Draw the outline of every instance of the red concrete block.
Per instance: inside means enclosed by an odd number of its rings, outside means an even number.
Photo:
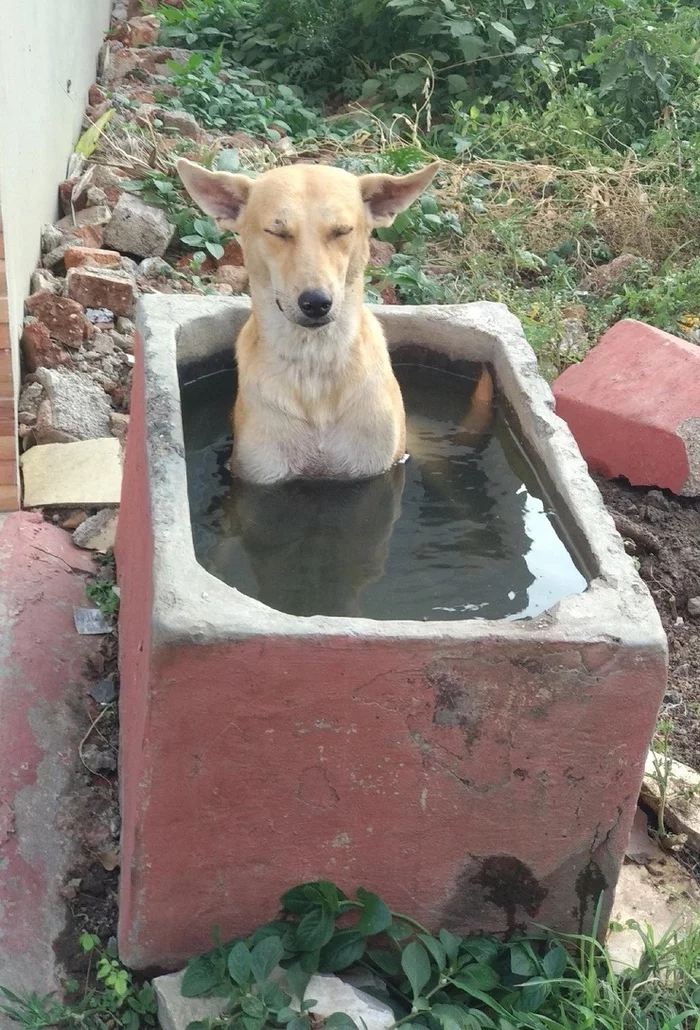
[[[700,495],[700,347],[635,320],[624,320],[612,327],[582,362],[566,369],[553,385],[557,412],[568,424],[590,468],[609,477],[623,476],[633,485],[655,486],[688,496]]]
[[[88,324],[85,318],[83,306],[72,299],[59,297],[46,290],[31,295],[25,301],[25,309],[28,315],[33,315],[46,325],[52,338],[74,349],[79,349],[87,331]]]

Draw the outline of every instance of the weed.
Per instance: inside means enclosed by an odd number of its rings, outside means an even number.
[[[92,959],[83,986],[74,981],[65,984],[68,996],[75,999],[61,1003],[51,994],[43,995],[27,992],[16,992],[0,987],[0,1012],[9,1017],[26,1030],[42,1030],[55,1027],[83,1028],[83,1030],[135,1030],[157,1026],[157,1005],[154,992],[148,983],[139,986],[134,983],[132,975],[117,959],[115,946],[112,941],[103,948],[98,937],[85,932],[79,939],[80,948]]]
[[[98,578],[86,586],[86,595],[99,609],[107,622],[114,621],[118,613],[120,600],[118,591],[115,585],[114,578]]]

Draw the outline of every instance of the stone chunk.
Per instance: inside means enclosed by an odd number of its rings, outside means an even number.
[[[316,1000],[316,1004],[309,1010],[323,1020],[334,1013],[344,1013],[352,1018],[359,1030],[387,1030],[396,1020],[390,1007],[333,975],[318,975],[311,977],[304,997]],[[153,982],[158,1002],[158,1014],[161,1030],[186,1030],[190,1023],[220,1016],[225,1004],[224,998],[182,998],[181,985],[185,970],[178,973],[157,977]],[[299,1003],[293,1001],[291,1006],[298,1011]]]
[[[87,325],[82,306],[73,299],[59,297],[46,290],[31,295],[25,302],[25,308],[27,313],[36,317],[46,325],[52,338],[68,346],[76,349],[80,347],[87,330]]]
[[[76,228],[81,228],[87,226],[102,226],[108,224],[113,215],[108,206],[102,205],[95,207],[88,207],[81,211],[76,212],[75,216],[68,215],[58,221],[56,225],[59,230],[70,232]]]
[[[170,223],[162,210],[144,203],[141,199],[130,194],[124,194],[119,200],[113,212],[111,221],[105,231],[105,243],[108,248],[139,257],[162,256],[173,238],[175,227]]]
[[[47,396],[40,406],[35,431],[37,443],[64,443],[110,436],[109,418],[111,406],[102,389],[83,373],[44,368],[39,368],[36,373],[37,379],[44,388]]]
[[[130,42],[132,46],[149,46],[155,44],[157,41],[160,29],[160,24],[158,18],[153,15],[144,15],[131,18],[128,22]]]
[[[74,531],[72,538],[77,547],[104,552],[114,547],[118,518],[118,510],[114,508],[105,508],[83,521]]]
[[[118,252],[94,248],[71,246],[64,253],[64,263],[67,269],[75,267],[82,267],[89,266],[114,269],[120,269],[121,256]]]
[[[581,362],[566,369],[553,385],[557,412],[569,425],[590,468],[609,477],[624,476],[633,485],[656,486],[687,496],[700,495],[700,347],[634,320],[624,320],[613,326]]]
[[[118,440],[110,438],[63,444],[52,444],[33,447],[21,457],[24,482],[24,506],[31,507],[50,505],[70,507],[118,504],[120,499],[122,470],[121,463],[121,448]]]
[[[32,273],[31,282],[31,294],[47,291],[56,295],[61,295],[63,284],[62,280],[56,277],[52,272],[45,268],[39,267]]]
[[[202,138],[203,132],[195,117],[188,112],[179,110],[163,110],[158,113],[165,128],[175,129],[182,137],[198,141]]]
[[[67,291],[69,296],[87,308],[106,308],[118,316],[129,317],[133,311],[135,300],[134,280],[127,273],[113,269],[104,268],[97,270],[81,267],[73,267],[68,270]]]
[[[223,265],[217,270],[215,277],[215,283],[226,284],[231,286],[233,295],[242,293],[247,289],[249,280],[247,271],[243,266]]]
[[[378,240],[372,236],[370,239],[370,252],[369,261],[370,265],[381,268],[387,267],[390,264],[392,256],[396,253],[396,249],[391,243]]]

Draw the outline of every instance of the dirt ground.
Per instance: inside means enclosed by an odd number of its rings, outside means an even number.
[[[626,540],[628,549],[639,561],[641,575],[651,591],[669,641],[669,681],[660,716],[674,724],[671,740],[674,757],[700,770],[700,616],[690,616],[687,605],[690,598],[700,598],[700,499],[681,499],[662,491],[631,487],[621,480],[609,481],[597,480],[607,506],[615,518],[619,530]]]

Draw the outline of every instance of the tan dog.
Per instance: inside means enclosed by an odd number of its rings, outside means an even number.
[[[377,320],[363,304],[364,272],[369,256],[369,234],[374,227],[387,226],[418,197],[435,175],[439,162],[406,176],[375,174],[358,177],[330,166],[299,164],[266,172],[255,181],[243,175],[209,171],[182,158],[176,167],[191,197],[221,228],[238,231],[250,280],[252,314],[237,340],[238,392],[234,409],[233,472],[252,483],[268,484],[298,477],[366,478],[384,472],[405,456],[405,416],[400,390],[393,373],[383,333]]]

